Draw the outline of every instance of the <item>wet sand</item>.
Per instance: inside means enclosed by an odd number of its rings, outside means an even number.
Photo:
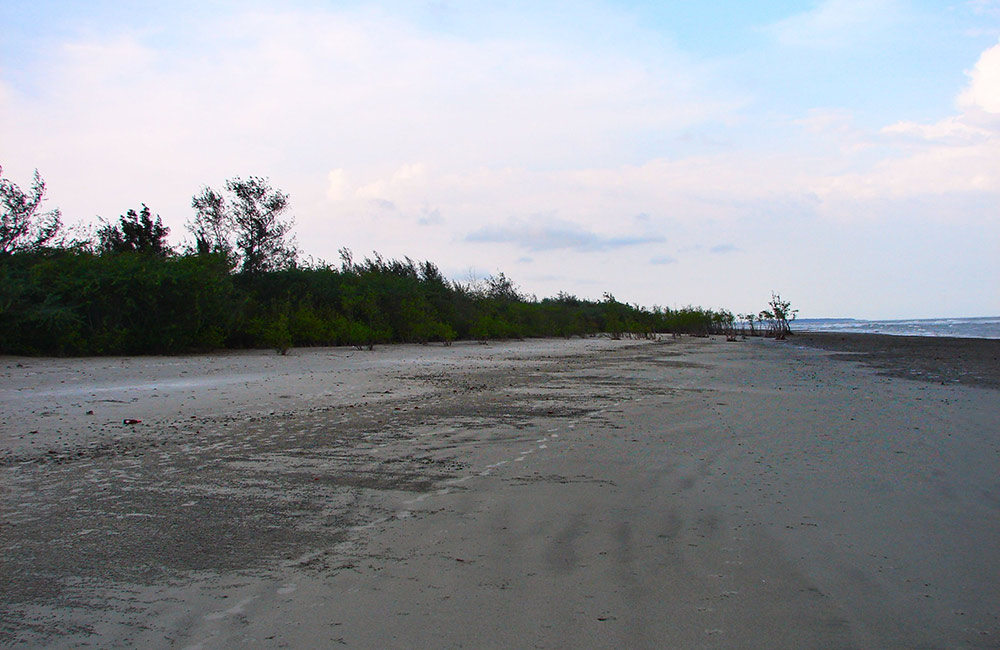
[[[1000,639],[1000,395],[953,354],[915,381],[884,358],[815,349],[798,337],[789,343],[684,338],[655,343],[596,339],[481,345],[379,347],[372,353],[341,349],[294,350],[289,357],[258,353],[162,358],[83,360],[0,359],[0,571],[0,644],[22,647],[357,647],[996,648]]]
[[[860,361],[893,376],[947,384],[955,383],[1000,389],[1000,340],[940,337],[895,336],[876,334],[797,332],[791,338],[791,343],[853,355]]]

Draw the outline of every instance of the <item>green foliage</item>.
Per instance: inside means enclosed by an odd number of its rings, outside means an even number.
[[[278,313],[269,318],[255,320],[251,322],[250,326],[257,336],[259,345],[272,348],[281,355],[286,355],[292,345],[293,340],[289,324],[289,317],[287,313]]]
[[[388,342],[449,343],[460,338],[485,341],[547,336],[581,336],[605,333],[615,337],[646,337],[668,332],[701,335],[732,332],[732,314],[694,308],[648,310],[620,302],[608,294],[600,303],[566,296],[536,301],[514,298],[509,291],[474,293],[443,278],[430,263],[376,259],[341,267],[291,268],[253,275],[231,275],[228,257],[223,252],[162,257],[127,251],[104,256],[77,250],[56,250],[17,254],[0,259],[0,352],[36,354],[94,354],[161,353],[222,347],[272,348],[283,353],[293,346],[350,345],[365,348]]]
[[[769,309],[762,310],[758,318],[768,324],[767,336],[772,336],[777,340],[784,340],[791,332],[790,323],[795,319],[798,310],[791,309],[790,301],[782,300],[780,294],[772,292],[772,296],[768,305]]]
[[[659,333],[689,334],[734,333],[733,314],[692,307],[650,310],[620,302],[607,293],[599,303],[563,293],[541,301],[526,297],[504,273],[464,285],[447,280],[433,263],[383,259],[378,253],[358,264],[348,249],[342,249],[339,269],[324,265],[299,266],[290,233],[291,221],[283,218],[289,198],[258,176],[226,182],[227,197],[207,187],[191,201],[197,214],[187,227],[196,237],[195,247],[178,255],[166,243],[167,230],[145,205],[99,227],[96,242],[65,248],[46,248],[59,230],[59,211],[39,212],[46,187],[38,174],[29,193],[0,178],[3,220],[0,230],[0,353],[64,355],[166,353],[200,349],[270,347],[283,354],[293,346],[350,345],[370,349],[383,342],[450,343],[459,339],[486,341],[548,336],[583,336],[605,333],[616,338],[654,336]],[[768,317],[785,329],[794,312],[774,294]]]
[[[42,212],[41,207],[47,187],[36,169],[31,188],[27,193],[8,179],[0,178],[0,255],[39,250],[49,244],[56,236],[62,227],[59,209]],[[3,170],[0,166],[0,177]]]
[[[283,217],[289,206],[287,194],[271,187],[268,179],[252,176],[244,180],[238,177],[228,180],[225,187],[229,195],[228,199],[208,186],[192,198],[192,206],[197,213],[187,227],[196,239],[196,251],[222,253],[238,266],[241,274],[254,275],[293,267],[298,253],[291,235],[293,221]]]
[[[143,204],[139,213],[131,209],[124,215],[120,216],[118,224],[104,223],[97,231],[98,240],[97,247],[102,254],[113,254],[131,252],[166,257],[173,252],[165,240],[170,230],[163,225],[159,215],[153,218],[147,205]]]
[[[160,258],[132,253],[101,257],[79,250],[56,250],[14,255],[0,260],[0,277],[4,278],[0,301],[0,350],[7,353],[46,354],[76,354],[170,353],[184,350],[217,348],[223,344],[230,325],[234,299],[231,280],[224,262],[215,256],[200,257]]]

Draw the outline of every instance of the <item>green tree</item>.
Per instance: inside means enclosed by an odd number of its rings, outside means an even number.
[[[289,327],[289,319],[286,313],[279,313],[270,318],[259,323],[259,337],[261,342],[265,345],[272,348],[280,355],[286,355],[293,343],[292,336]]]
[[[196,251],[200,254],[217,253],[223,255],[232,262],[234,257],[232,240],[233,225],[223,197],[210,188],[205,187],[200,194],[192,197],[192,206],[195,210],[195,217],[186,224],[186,228],[194,235],[196,242]]]
[[[41,212],[41,207],[45,197],[46,186],[36,168],[34,173],[32,185],[29,191],[25,191],[8,179],[2,178],[2,167],[0,167],[0,254],[9,254],[40,249],[54,239],[61,228],[61,215],[58,209]]]
[[[288,194],[271,187],[268,179],[252,176],[245,180],[238,177],[226,181],[227,198],[207,186],[191,199],[196,214],[187,229],[196,237],[196,247],[199,252],[221,252],[230,256],[243,274],[256,275],[295,266],[298,252],[291,233],[294,221],[283,216],[289,207]]]
[[[131,208],[125,215],[120,216],[118,224],[104,223],[98,230],[98,250],[102,253],[115,253],[132,252],[163,257],[169,256],[173,251],[165,240],[170,228],[164,226],[159,216],[152,217],[150,210],[146,204],[142,204],[142,208],[138,213]]]
[[[519,291],[515,283],[506,277],[504,273],[501,272],[486,279],[487,284],[486,295],[495,301],[500,302],[518,302],[525,299]]]
[[[769,303],[770,310],[763,312],[766,316],[773,320],[774,324],[775,338],[778,340],[784,340],[791,331],[789,322],[794,321],[798,310],[791,309],[789,301],[782,300],[780,294],[772,292],[772,297]]]

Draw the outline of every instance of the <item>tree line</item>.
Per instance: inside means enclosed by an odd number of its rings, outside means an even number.
[[[606,333],[614,337],[651,337],[663,333],[703,335],[730,332],[735,317],[725,310],[648,308],[621,302],[608,293],[598,302],[563,293],[542,300],[524,295],[503,272],[479,281],[459,282],[446,279],[431,261],[385,259],[377,254],[356,262],[350,250],[340,250],[340,263],[303,262],[292,235],[293,221],[287,217],[288,195],[271,187],[266,178],[230,179],[222,192],[205,187],[191,199],[194,215],[186,227],[194,242],[176,249],[167,242],[169,231],[145,204],[112,221],[101,220],[92,235],[74,238],[62,233],[60,211],[42,209],[46,185],[37,172],[27,191],[3,178],[0,172],[0,353],[78,355],[171,353],[222,348],[272,348],[281,352],[297,346],[348,345],[370,348],[377,344],[395,342],[423,343],[553,336],[570,337]]]

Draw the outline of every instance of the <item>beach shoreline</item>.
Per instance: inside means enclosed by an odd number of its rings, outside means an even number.
[[[435,346],[382,346],[371,353],[331,348],[295,350],[287,357],[262,353],[123,359],[2,359],[3,461],[0,465],[0,549],[5,559],[5,588],[0,596],[0,643],[17,647],[370,647],[993,648],[1000,633],[1000,497],[996,391],[961,376],[964,354],[914,353],[937,362],[945,382],[897,377],[877,341],[829,341],[819,350],[798,333],[787,342],[687,337],[657,341],[614,341],[604,338]],[[123,426],[131,413],[143,422]]]

